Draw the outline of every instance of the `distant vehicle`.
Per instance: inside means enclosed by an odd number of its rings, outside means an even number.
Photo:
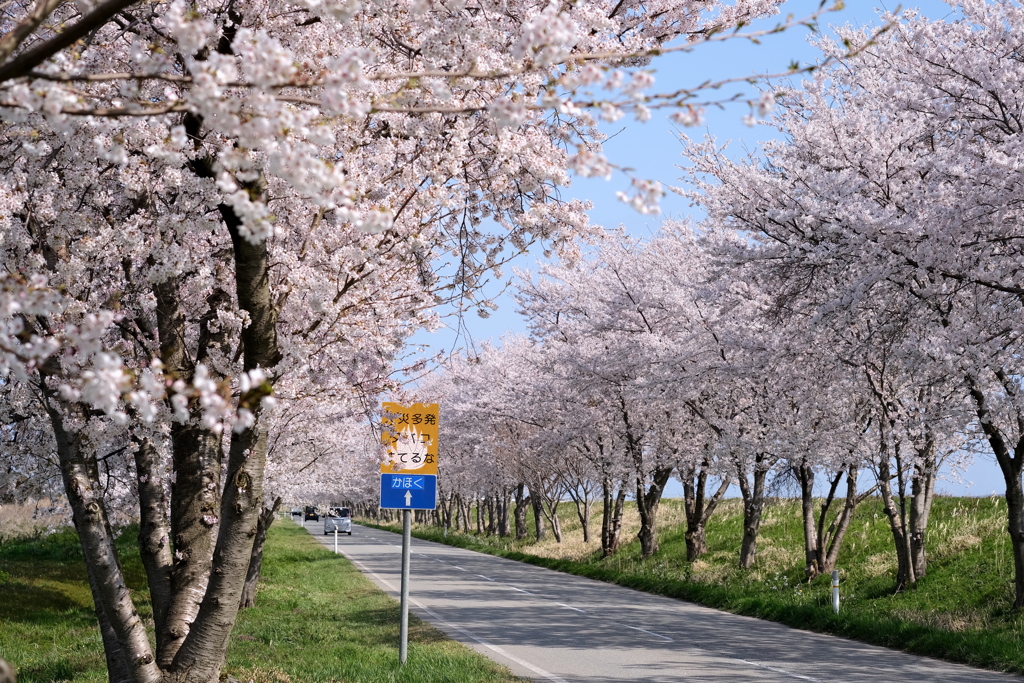
[[[299,516],[297,517],[302,517],[303,513],[303,509],[300,507],[293,507],[290,513],[292,517]]]
[[[319,521],[320,517],[318,510],[315,506],[306,506],[305,508],[304,521],[312,520]]]
[[[324,520],[324,535],[327,535],[337,530],[338,533],[346,533],[351,536],[352,534],[352,526],[351,517],[347,508],[335,508]],[[336,512],[339,514],[332,514]]]

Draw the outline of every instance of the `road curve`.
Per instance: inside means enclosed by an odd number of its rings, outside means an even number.
[[[903,681],[946,683],[997,683],[1024,682],[1024,678],[935,660],[702,607],[698,605],[414,538],[412,544],[410,596],[413,612],[453,637],[509,668],[519,676],[552,683],[690,682],[715,683],[754,681],[840,683]],[[400,582],[401,535],[354,525],[352,536],[339,536],[338,549],[381,588],[398,598]],[[309,522],[305,527],[332,550],[334,538],[322,536],[322,524]]]

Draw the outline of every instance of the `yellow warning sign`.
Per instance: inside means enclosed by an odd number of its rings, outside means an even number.
[[[439,404],[424,404],[418,403],[408,406],[386,401],[382,405],[382,426],[381,441],[387,452],[389,459],[381,465],[380,473],[428,474],[437,475]]]

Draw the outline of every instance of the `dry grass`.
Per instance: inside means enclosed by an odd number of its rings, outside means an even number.
[[[0,505],[0,541],[6,538],[13,538],[33,535],[42,531],[54,529],[68,525],[64,515],[50,512],[51,501],[44,499],[39,501],[20,504],[10,504]]]
[[[897,566],[897,561],[894,553],[888,552],[869,555],[862,565],[862,569],[866,576],[875,578],[896,572]]]

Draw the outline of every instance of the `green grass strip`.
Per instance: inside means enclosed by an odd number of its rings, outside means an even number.
[[[225,671],[245,683],[390,683],[493,683],[519,681],[509,671],[448,637],[410,614],[409,661],[400,668],[397,654],[399,604],[372,584],[342,556],[331,553],[304,530],[287,522],[272,526],[267,542],[263,577],[255,608],[241,612],[233,634]],[[52,681],[102,682],[107,680],[101,643],[77,538],[71,530],[45,536],[5,541],[0,547],[0,656],[17,667],[19,683],[48,683]],[[131,541],[137,532],[130,528],[119,541],[123,565],[143,619],[152,618],[139,559]]]

